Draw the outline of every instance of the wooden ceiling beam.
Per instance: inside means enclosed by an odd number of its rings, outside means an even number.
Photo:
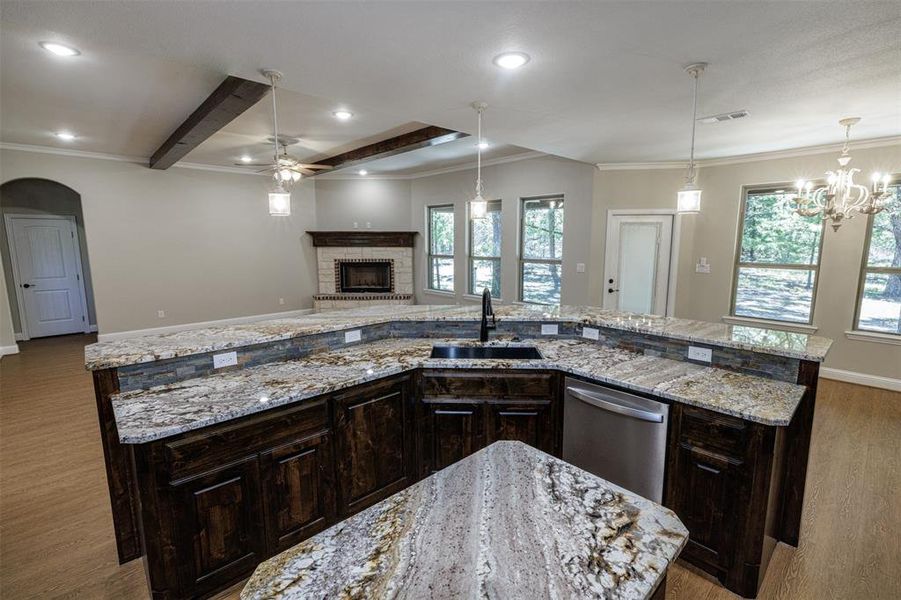
[[[316,160],[316,164],[327,165],[336,170],[428,147],[435,146],[453,141],[468,136],[468,134],[436,126],[428,126],[423,128],[336,155],[325,159]],[[322,171],[318,174],[332,171]]]
[[[192,114],[180,125],[150,158],[149,167],[153,169],[167,169],[183,158],[192,150],[255,104],[269,92],[270,85],[229,75]]]

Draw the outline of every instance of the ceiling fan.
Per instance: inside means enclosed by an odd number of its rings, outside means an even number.
[[[266,140],[273,144],[274,152],[272,162],[260,163],[234,163],[238,166],[249,167],[264,167],[256,172],[261,173],[271,173],[277,184],[283,188],[288,189],[303,177],[315,174],[320,170],[327,170],[333,168],[328,165],[309,164],[301,162],[301,160],[287,152],[287,147],[297,143],[299,139],[278,135],[276,92],[276,84],[282,75],[279,71],[267,69],[261,72],[270,80],[272,89],[273,111],[273,126],[274,134]]]

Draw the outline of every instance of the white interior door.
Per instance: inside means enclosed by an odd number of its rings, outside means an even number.
[[[606,248],[604,292],[604,308],[646,314],[666,315],[673,227],[673,214],[648,215],[608,215]]]
[[[74,219],[69,217],[37,216],[7,216],[7,226],[14,265],[21,317],[27,338],[67,334],[85,331],[86,321],[78,246]]]

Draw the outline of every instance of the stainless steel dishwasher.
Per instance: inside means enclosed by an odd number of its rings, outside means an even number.
[[[669,405],[598,385],[588,384],[572,378],[566,378],[565,385],[563,448],[564,460],[624,488],[656,502],[662,502]]]

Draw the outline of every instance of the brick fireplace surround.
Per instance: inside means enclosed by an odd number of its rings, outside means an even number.
[[[362,231],[322,232],[309,232],[317,251],[318,277],[318,293],[313,298],[314,308],[322,310],[390,304],[413,304],[413,246],[416,232],[379,232],[366,230]],[[341,288],[340,266],[342,262],[389,262],[391,271],[389,292],[346,293]]]

